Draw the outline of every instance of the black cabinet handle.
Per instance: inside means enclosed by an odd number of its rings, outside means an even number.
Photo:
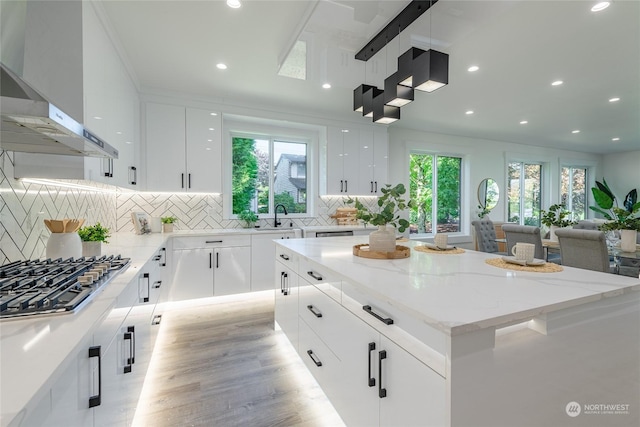
[[[370,188],[371,186],[370,192],[373,193],[374,191],[373,181],[370,181]]]
[[[133,185],[137,185],[137,168],[134,166],[130,166],[129,168],[129,172],[130,184]]]
[[[389,318],[384,318],[376,313],[373,312],[371,307],[370,305],[366,305],[364,306],[363,307],[363,311],[364,310],[368,313],[387,325],[390,325],[394,323],[393,319]]]
[[[152,319],[151,325],[159,325],[161,322],[162,315],[155,315]]]
[[[220,268],[219,267],[219,252],[216,252],[216,269]]]
[[[191,175],[189,172],[188,177],[188,188],[191,188]]]
[[[322,313],[318,311],[312,306],[314,305],[307,305],[307,309],[313,314],[316,316],[314,317],[320,318],[322,317]]]
[[[124,333],[124,341],[129,341],[129,356],[131,356],[127,358],[127,364],[124,366],[123,371],[124,374],[129,373],[131,373],[132,369],[133,351],[134,346],[133,345],[134,334],[128,329],[128,331]]]
[[[377,191],[377,181],[374,181],[375,187],[375,191],[373,192],[377,193],[378,189]]]
[[[316,274],[312,271],[309,271],[306,273],[315,279],[319,281],[323,280],[322,276]]]
[[[181,188],[184,188],[184,173],[182,173],[181,176]]]
[[[163,253],[159,254],[161,255],[161,262],[158,264],[162,267],[165,267],[166,265],[166,248],[164,247],[159,250]]]
[[[221,243],[224,241],[222,240],[212,240],[208,241],[205,241],[206,244]]]
[[[317,367],[321,367],[322,366],[322,362],[315,356],[312,350],[308,350],[307,353]]]
[[[105,167],[106,171],[104,174],[105,177],[113,177],[113,159],[104,159],[106,162],[106,166],[104,166],[104,161],[103,163],[103,167]]]
[[[375,342],[370,342],[368,345],[368,386],[371,387],[375,386],[376,383],[374,378],[371,373],[372,371],[372,366],[371,357],[372,353],[376,348]]]
[[[289,293],[288,280],[288,273],[284,272],[284,294],[286,297]]]
[[[284,294],[284,274],[286,273],[282,272],[281,273],[281,293]]]
[[[340,184],[341,188],[340,187],[340,192],[341,192],[345,191],[343,189],[344,181],[342,180],[340,180]]]
[[[153,288],[156,289],[160,288],[162,284],[162,281],[157,281],[155,282],[154,283]]]
[[[209,253],[209,268],[212,269],[212,253]]]
[[[89,400],[89,408],[95,407],[101,405],[101,346],[94,346],[89,348],[88,355],[89,358],[98,357],[98,394],[90,397]]]
[[[143,279],[146,280],[147,284],[147,295],[145,298],[144,295],[141,299],[142,301],[140,302],[149,302],[150,292],[150,285],[151,287],[150,281],[150,277],[149,273],[144,273],[143,275]]]
[[[133,343],[130,361],[129,363],[131,364],[135,364],[135,351],[136,347],[135,342],[135,326],[128,326],[126,331],[132,334],[132,345]]]
[[[379,398],[384,398],[388,395],[387,394],[386,388],[383,388],[382,385],[383,381],[382,380],[382,360],[386,359],[387,355],[385,350],[381,350],[383,351],[379,351],[379,366],[378,377],[379,381],[378,390]]]
[[[162,255],[159,254],[157,255],[152,259],[155,261],[159,261],[161,259]]]
[[[348,180],[346,180],[344,181],[345,185],[345,189],[344,192],[348,192]]]
[[[280,254],[280,257],[286,261],[290,260],[290,259],[287,255],[283,254]]]

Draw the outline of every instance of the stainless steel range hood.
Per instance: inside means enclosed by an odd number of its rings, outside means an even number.
[[[118,158],[118,150],[111,146],[94,135],[83,126],[46,99],[14,73],[0,63],[1,70],[0,89],[0,110],[1,116],[0,131],[0,150],[35,153],[53,154],[92,157]]]

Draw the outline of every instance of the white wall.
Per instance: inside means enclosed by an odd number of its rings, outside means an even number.
[[[462,155],[464,164],[463,189],[462,224],[466,232],[470,226],[470,222],[477,217],[477,187],[483,178],[494,178],[500,187],[500,200],[498,205],[489,216],[495,221],[504,221],[506,217],[506,206],[505,201],[507,161],[515,160],[543,161],[546,172],[543,176],[543,208],[559,201],[559,178],[561,165],[569,163],[589,167],[595,172],[592,176],[602,176],[602,156],[600,155],[537,147],[505,142],[477,139],[398,128],[392,126],[389,130],[389,181],[394,184],[401,182],[408,186],[408,152],[413,149],[429,150],[438,153]]]
[[[631,189],[638,189],[640,192],[640,150],[636,151],[603,155],[603,162],[602,173],[596,177],[600,182],[604,176],[611,189],[617,197],[621,199],[617,202],[621,203],[624,199],[624,197]]]

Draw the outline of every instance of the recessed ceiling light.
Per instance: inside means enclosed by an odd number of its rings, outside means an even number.
[[[241,3],[240,0],[227,0],[226,3],[230,8],[235,8],[233,9],[239,8],[241,7]]]
[[[609,102],[616,102],[620,100],[620,98],[619,97],[615,97],[610,99],[609,98]]]
[[[610,2],[604,1],[605,2],[600,2],[594,5],[591,9],[592,12],[598,12],[603,10],[609,7],[610,6]]]
[[[325,89],[329,89],[331,88],[331,84],[327,83],[325,83],[321,86]]]
[[[227,65],[223,63],[218,63],[216,66],[217,68],[221,70],[225,70],[227,69]]]
[[[471,66],[468,69],[469,72],[474,72],[480,69],[479,68],[479,67],[475,65]]]
[[[209,131],[213,131],[216,129],[214,128],[209,128]]]
[[[211,149],[212,148],[208,147],[207,146],[206,151],[211,151]]]
[[[580,130],[573,130],[572,133],[575,134],[580,133]]]
[[[213,112],[209,114],[212,116],[217,116],[217,113]]]
[[[346,133],[350,132],[349,131],[348,129],[342,129],[341,132]]]
[[[94,116],[93,118],[97,120],[102,120],[102,117],[98,116]]]
[[[524,120],[520,121],[520,124],[528,124],[528,121],[527,120]]]
[[[552,82],[552,86],[556,86],[564,84],[563,83],[563,81],[562,80],[559,80]]]
[[[212,142],[212,139],[207,139],[208,142]]]
[[[121,131],[117,131],[116,133],[117,135],[121,135],[123,133]]]
[[[132,144],[132,142],[130,141],[125,141],[126,144]]]
[[[612,141],[618,141],[621,139],[619,137],[616,137],[612,138]]]
[[[475,113],[474,112],[473,110],[469,110],[465,112],[466,115],[470,115]]]

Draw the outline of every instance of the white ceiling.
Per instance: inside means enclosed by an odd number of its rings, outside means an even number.
[[[409,1],[307,1],[244,0],[241,9],[231,9],[222,1],[107,1],[101,3],[142,91],[179,94],[230,104],[254,105],[284,111],[294,110],[352,121],[370,122],[352,111],[352,90],[362,82],[383,87],[383,79],[395,71],[397,56],[411,46],[427,49],[431,46],[450,55],[449,85],[433,93],[416,92],[415,101],[401,109],[402,119],[391,125],[448,134],[597,153],[640,150],[640,0],[617,0],[606,10],[595,14],[589,10],[596,0],[526,1],[441,0],[366,64],[354,59],[354,54],[407,5]],[[278,76],[279,64],[299,37],[307,42],[307,81]],[[224,61],[230,68],[221,72],[214,65]],[[473,64],[481,68],[473,74],[466,69]],[[564,85],[551,87],[552,80],[564,80]],[[329,91],[320,87],[326,80],[333,85]],[[609,103],[611,97],[621,97],[619,102]]]

